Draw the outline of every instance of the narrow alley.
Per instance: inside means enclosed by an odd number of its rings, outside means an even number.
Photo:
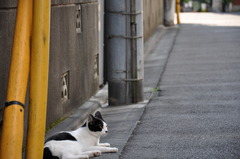
[[[125,159],[141,159],[151,158],[162,159],[184,159],[188,158],[225,159],[236,159],[240,158],[240,14],[196,13],[183,13],[181,16],[182,23],[178,29],[178,34],[175,40],[166,65],[165,69],[157,87],[160,88],[160,92],[151,99],[142,116],[139,123],[123,150],[120,158]],[[160,39],[153,51],[146,59],[145,70],[148,70],[152,63],[156,62],[157,57],[162,56],[160,50],[162,39]],[[145,73],[145,79],[151,78],[152,74]]]

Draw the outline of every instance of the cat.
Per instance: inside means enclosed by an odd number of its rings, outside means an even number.
[[[43,159],[87,159],[90,157],[100,156],[102,152],[118,152],[118,148],[114,147],[110,147],[110,143],[99,143],[100,139],[100,137],[106,135],[108,131],[107,125],[105,121],[103,119],[101,114],[98,110],[94,115],[90,114],[86,123],[81,127],[73,131],[67,131],[61,132],[53,136],[52,136],[45,141]]]

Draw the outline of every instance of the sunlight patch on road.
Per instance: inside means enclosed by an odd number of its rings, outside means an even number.
[[[213,26],[227,26],[240,27],[240,14],[238,13],[181,13],[181,24],[195,24]]]

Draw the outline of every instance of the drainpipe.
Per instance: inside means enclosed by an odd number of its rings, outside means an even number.
[[[43,159],[43,152],[45,132],[46,115],[47,101],[48,79],[49,52],[50,27],[50,17],[51,1],[47,0],[33,0],[33,22],[32,43],[31,58],[30,81],[30,99],[29,112],[28,125],[27,142],[26,159]]]
[[[30,59],[30,42],[32,19],[32,0],[19,0],[18,4],[15,28],[14,38],[12,52],[11,63],[10,68],[6,102],[4,113],[2,132],[1,138],[0,155],[0,159],[21,159],[22,157],[23,131],[24,133],[24,109],[26,93],[27,88],[29,71]]]
[[[131,104],[139,102],[143,100],[143,38],[143,21],[142,0],[120,0],[116,1],[110,0],[106,0],[106,5],[105,9],[106,15],[106,23],[105,27],[106,33],[106,50],[108,62],[108,71],[109,105],[122,105]]]

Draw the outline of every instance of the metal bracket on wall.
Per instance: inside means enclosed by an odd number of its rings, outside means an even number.
[[[129,15],[138,15],[144,13],[142,11],[140,12],[132,12],[118,11],[112,11],[108,10],[105,12],[116,14]]]
[[[108,81],[122,81],[129,82],[142,81],[144,79],[142,78],[138,78],[134,79],[111,79]]]
[[[117,38],[132,39],[136,39],[143,38],[143,36],[139,35],[141,36],[128,36],[114,35],[107,35],[107,37],[108,39]]]

